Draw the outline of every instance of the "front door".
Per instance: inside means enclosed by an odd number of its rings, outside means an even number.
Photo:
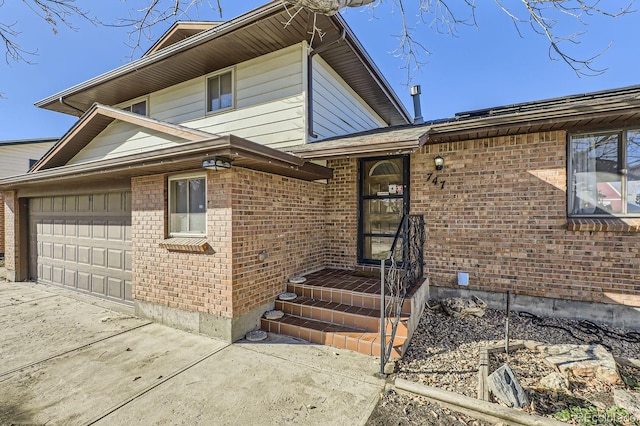
[[[359,168],[360,174],[359,208],[360,214],[359,224],[358,259],[360,263],[378,263],[388,255],[396,232],[404,214],[408,213],[409,207],[409,156],[397,156],[365,159],[360,160]],[[397,244],[402,244],[399,240]]]

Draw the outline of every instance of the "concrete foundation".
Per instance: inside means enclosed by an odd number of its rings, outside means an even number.
[[[178,329],[221,339],[230,343],[242,339],[247,332],[260,328],[260,319],[265,312],[274,308],[274,302],[268,303],[241,316],[234,318],[225,318],[202,312],[193,312],[156,304],[140,301],[135,301],[135,315]]]
[[[585,302],[511,294],[511,310],[528,312],[534,315],[577,320],[587,320],[606,324],[627,329],[640,330],[640,307],[635,307],[605,303]],[[501,293],[475,290],[430,286],[430,298],[436,300],[452,297],[470,298],[473,294],[485,301],[491,309],[506,310],[506,293]]]

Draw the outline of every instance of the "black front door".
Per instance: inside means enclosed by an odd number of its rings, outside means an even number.
[[[388,255],[396,232],[404,214],[408,213],[409,205],[409,156],[396,156],[365,159],[360,160],[359,169],[359,180],[360,184],[359,199],[359,221],[358,262],[363,263],[378,263]],[[399,240],[397,244],[402,244]]]

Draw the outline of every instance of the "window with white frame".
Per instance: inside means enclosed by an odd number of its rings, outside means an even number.
[[[568,202],[568,212],[570,216],[633,216],[640,217],[640,129],[625,129],[615,131],[574,134],[569,136],[568,186],[569,191]]]
[[[233,108],[234,104],[233,83],[233,72],[230,70],[225,72],[214,75],[207,78],[207,112],[215,112]]]
[[[142,99],[139,99],[129,104],[120,107],[120,109],[138,114],[145,116],[148,116],[147,109],[147,99],[146,98]]]
[[[187,175],[171,177],[168,181],[169,187],[169,235],[173,237],[176,236],[206,236],[206,176],[203,174]]]

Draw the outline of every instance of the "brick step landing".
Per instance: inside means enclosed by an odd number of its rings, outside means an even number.
[[[363,277],[351,271],[343,270],[326,269],[306,275],[307,281],[301,284],[287,283],[287,291],[297,294],[297,298],[291,301],[275,301],[275,309],[285,312],[285,316],[278,320],[261,319],[261,328],[268,332],[283,334],[303,339],[313,343],[351,350],[374,356],[380,356],[380,282],[378,277]],[[391,355],[397,358],[402,356],[408,347],[410,339],[417,325],[428,295],[428,280],[424,280],[416,286],[404,303]],[[388,324],[386,329],[388,342],[392,326]]]

